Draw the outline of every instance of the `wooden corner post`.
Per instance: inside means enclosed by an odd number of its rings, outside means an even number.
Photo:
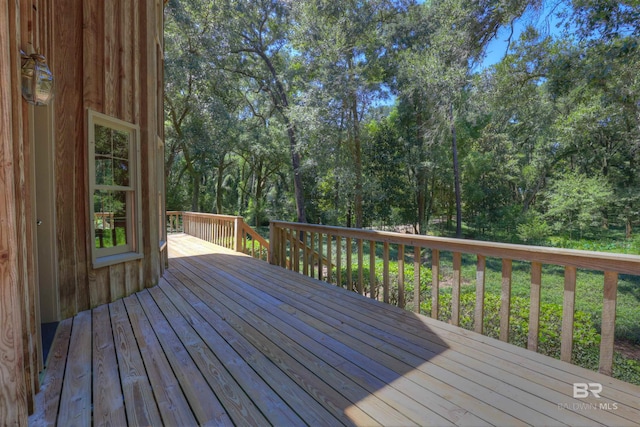
[[[268,262],[274,265],[278,265],[278,261],[276,258],[277,249],[276,248],[278,244],[276,234],[276,228],[273,222],[270,222],[269,227],[269,241],[268,258]]]
[[[234,220],[234,250],[237,252],[243,252],[242,243],[243,223],[243,219],[240,217],[236,217]]]

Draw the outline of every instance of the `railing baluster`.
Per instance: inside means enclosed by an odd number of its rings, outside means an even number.
[[[486,257],[479,255],[477,256],[476,279],[476,300],[474,314],[474,330],[479,333],[483,334],[484,310],[485,281]]]
[[[309,257],[310,259],[310,277],[315,278],[315,252],[314,248],[315,244],[315,237],[316,233],[312,232],[310,234],[310,245],[309,243],[310,251]]]
[[[540,310],[542,264],[537,262],[531,262],[531,280],[530,303],[529,328],[528,339],[528,349],[536,352],[538,348],[539,332]]]
[[[416,313],[420,313],[420,278],[421,256],[421,248],[415,245],[414,250],[414,307],[413,311]]]
[[[332,238],[331,234],[327,234],[327,282],[332,284]]]
[[[318,235],[318,279],[322,281],[324,276],[323,267],[323,234],[319,232]]]
[[[432,302],[431,317],[438,320],[439,308],[439,272],[440,268],[439,255],[439,250],[433,248],[432,253]]]
[[[294,271],[299,272],[300,272],[300,253],[299,255],[300,247],[300,240],[302,233],[303,232],[298,232],[294,231],[293,260]]]
[[[501,294],[500,317],[500,340],[507,342],[509,341],[510,310],[511,296],[512,272],[512,260],[508,259],[502,259],[502,289]]]
[[[346,264],[347,272],[347,288],[350,292],[353,290],[352,275],[352,244],[351,246],[352,240],[348,237],[346,240],[346,260],[347,266]]]
[[[611,376],[612,372],[614,345],[617,296],[618,278],[618,273],[606,271],[604,273],[604,297],[602,313],[599,370],[600,373]]]
[[[363,272],[364,274],[363,265],[363,242],[362,238],[357,240],[358,248],[358,279],[357,290],[359,294],[364,295],[364,283]]]
[[[370,253],[369,260],[369,278],[370,282],[369,291],[369,297],[373,299],[377,298],[376,274],[375,270],[376,260],[376,242],[372,240],[369,243],[369,249]]]
[[[342,237],[336,234],[336,266],[337,270],[336,275],[337,273],[336,284],[337,286],[342,287],[342,273],[341,269],[342,265]]]
[[[305,231],[301,231],[302,254],[303,258],[303,273],[306,277],[307,276],[309,275],[309,271],[307,239],[307,232]]]
[[[405,289],[404,278],[405,280],[404,273],[404,255],[405,249],[404,245],[398,245],[398,306],[401,308],[405,308]]]
[[[389,303],[390,299],[389,278],[389,243],[385,241],[383,244],[383,302]]]
[[[573,339],[574,312],[575,306],[576,274],[576,268],[572,266],[566,266],[565,269],[564,294],[563,301],[563,312],[561,336],[561,360],[568,362],[571,362],[572,355]]]
[[[459,324],[460,316],[460,300],[461,278],[461,253],[457,252],[453,252],[453,272],[452,295],[452,314],[451,323],[456,326],[460,325]]]

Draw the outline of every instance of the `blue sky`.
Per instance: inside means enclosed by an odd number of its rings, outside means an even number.
[[[560,21],[555,14],[567,6],[556,0],[557,1],[543,1],[543,8],[539,11],[529,11],[514,23],[514,31],[510,41],[517,41],[521,34],[528,25],[532,25],[538,29],[542,34],[557,35],[562,31],[558,27]],[[485,59],[479,68],[483,69],[499,62],[504,56],[508,47],[509,36],[511,29],[502,27],[495,39],[491,41],[487,47]]]

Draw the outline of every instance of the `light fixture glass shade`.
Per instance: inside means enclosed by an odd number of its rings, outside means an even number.
[[[44,56],[37,54],[28,55],[21,51],[22,61],[22,67],[21,71],[22,77],[22,94],[26,101],[35,105],[47,105],[53,97],[54,91],[54,81],[53,76],[46,63]]]

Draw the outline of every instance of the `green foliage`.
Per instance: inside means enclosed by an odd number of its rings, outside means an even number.
[[[601,177],[588,177],[582,174],[574,173],[566,173],[555,179],[547,195],[548,210],[544,217],[551,221],[553,229],[557,232],[568,231],[570,237],[577,231],[581,237],[587,230],[604,226],[604,210],[613,197],[613,192],[607,182]]]
[[[414,284],[414,264],[406,262],[404,268],[405,298],[407,305],[413,300]],[[398,298],[398,290],[396,284],[398,283],[399,273],[398,262],[389,262],[389,283],[395,285],[390,285],[390,304],[397,304]],[[376,258],[375,269],[375,277],[374,290],[376,297],[382,291],[384,272],[384,263],[380,260]],[[428,287],[432,280],[431,269],[422,266],[420,273],[421,294],[426,293]],[[362,266],[363,284],[364,288],[367,292],[371,292],[371,281],[369,265],[367,264]],[[357,290],[359,278],[359,268],[357,262],[352,265],[351,280],[352,289]],[[347,289],[347,267],[341,267],[341,286]],[[335,266],[332,271],[333,279],[337,281],[337,268]]]
[[[524,242],[534,244],[540,244],[546,242],[547,237],[552,234],[552,229],[542,217],[542,216],[534,212],[530,212],[522,223],[517,226],[517,233],[519,238]]]

